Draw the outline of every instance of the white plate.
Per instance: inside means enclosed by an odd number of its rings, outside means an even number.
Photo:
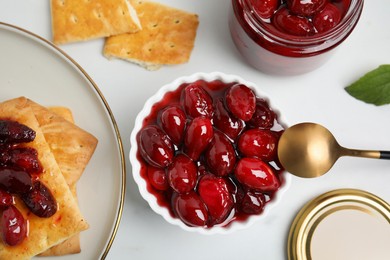
[[[60,259],[104,259],[108,253],[117,231],[122,213],[125,189],[125,166],[122,145],[117,126],[110,109],[98,88],[82,68],[63,52],[42,38],[19,28],[0,23],[0,48],[1,52],[0,65],[0,71],[1,101],[21,96],[25,96],[45,106],[55,105],[69,107],[73,112],[76,124],[88,131],[98,138],[99,142],[96,150],[77,186],[80,206],[82,212],[90,225],[89,229],[81,234],[82,253],[64,257]],[[44,258],[49,260],[59,258]]]

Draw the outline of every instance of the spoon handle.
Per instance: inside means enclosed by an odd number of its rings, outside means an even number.
[[[380,151],[380,159],[390,159],[390,151]]]
[[[349,149],[343,148],[341,154],[341,156],[347,156],[360,157],[369,158],[382,159],[386,159],[390,160],[390,151],[383,151],[365,150]]]

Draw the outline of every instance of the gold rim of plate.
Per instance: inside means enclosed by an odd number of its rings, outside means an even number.
[[[110,117],[115,133],[119,149],[121,165],[121,177],[122,181],[121,186],[121,190],[119,206],[116,219],[111,235],[103,252],[100,259],[103,260],[107,257],[109,251],[113,243],[119,227],[123,212],[124,203],[126,188],[126,170],[125,159],[122,140],[120,134],[118,126],[114,117],[113,113],[106,100],[102,93],[96,84],[83,68],[72,58],[66,53],[54,44],[48,40],[38,35],[27,30],[11,24],[5,23],[0,21],[0,25],[16,30],[29,35],[41,42],[49,46],[55,50],[67,60],[73,64],[85,77],[91,84],[101,100]]]
[[[314,232],[321,221],[334,212],[342,210],[357,210],[385,219],[390,225],[390,205],[380,198],[375,195],[365,191],[356,189],[338,189],[323,194],[310,201],[300,210],[293,221],[289,232],[287,245],[288,259],[291,260],[306,260],[311,259],[310,245]]]

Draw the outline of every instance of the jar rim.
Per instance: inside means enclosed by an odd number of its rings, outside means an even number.
[[[354,26],[350,26],[355,24],[359,18],[362,11],[364,0],[351,0],[350,4],[347,11],[340,22],[334,27],[325,33],[317,34],[310,36],[296,36],[288,34],[282,32],[275,34],[275,30],[273,31],[262,25],[266,23],[257,13],[253,8],[254,7],[250,4],[250,0],[239,0],[243,6],[244,14],[251,23],[252,27],[255,29],[265,37],[275,43],[278,43],[282,45],[296,46],[298,47],[316,45],[314,46],[318,46],[319,42],[326,42],[330,40],[351,32]]]

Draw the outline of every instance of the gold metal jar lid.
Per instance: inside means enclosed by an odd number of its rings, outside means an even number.
[[[356,256],[360,259],[390,259],[390,205],[380,198],[372,194],[365,191],[354,189],[339,189],[322,194],[305,205],[299,212],[295,218],[291,226],[288,239],[288,260],[325,259],[357,259]],[[369,258],[364,257],[365,254],[369,254]]]

